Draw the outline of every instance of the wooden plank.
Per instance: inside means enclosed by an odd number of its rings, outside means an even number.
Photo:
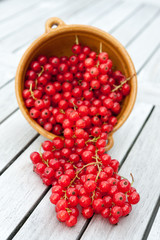
[[[46,16],[46,12],[50,12],[50,8],[51,10],[53,7],[51,6],[54,6],[54,11],[55,10],[59,8],[62,8],[63,5],[66,4],[66,0],[60,1],[54,1],[54,5],[52,0],[48,0],[44,2],[42,2],[42,1],[35,5],[30,9],[26,9],[26,11],[24,12],[22,12],[17,15],[12,19],[11,18],[7,19],[1,23],[0,28],[0,30],[1,34],[0,39],[2,39],[5,37],[15,33],[18,29],[20,32],[22,28],[36,21],[38,22],[38,18],[39,19],[43,18],[43,16]]]
[[[39,177],[37,177],[35,173],[34,175],[32,165],[29,159],[30,153],[36,149],[38,149],[40,144],[45,138],[39,137],[13,164],[5,173],[1,176],[0,181],[1,196],[0,203],[0,226],[1,240],[7,239],[7,238],[12,232],[21,220],[32,207],[41,195],[46,190],[46,186],[43,185]],[[18,133],[16,133],[16,134],[18,138]],[[23,138],[23,142],[24,140],[26,138]],[[14,135],[15,137],[15,132]]]
[[[132,59],[135,64],[136,70],[139,71],[139,69],[143,67],[144,61],[145,58],[145,61],[150,58],[151,53],[153,52],[158,45],[160,41],[160,36],[157,30],[159,28],[160,22],[160,13],[157,18],[153,21],[145,31],[137,37],[133,43],[131,43],[127,49]]]
[[[1,88],[8,82],[12,79],[14,78],[17,66],[19,61],[20,61],[20,57],[17,55],[10,52],[5,48],[1,46],[0,47],[0,54],[1,52],[0,61],[0,67],[1,65],[0,72],[1,79],[0,84],[0,88]],[[8,60],[9,58],[9,62]]]
[[[45,240],[43,239],[52,240],[72,240],[76,239],[84,225],[86,221],[81,215],[78,217],[78,221],[76,225],[72,228],[66,227],[65,223],[61,223],[57,220],[56,215],[56,211],[55,213],[54,206],[49,202],[49,198],[51,194],[50,190],[40,203],[31,216],[18,232],[13,239],[16,240],[23,238],[23,240],[27,240],[30,238],[33,240]]]
[[[37,133],[29,124],[20,113],[20,109],[18,111],[8,118],[0,127],[0,150],[1,156],[0,171],[26,146],[37,134]]]
[[[45,29],[44,28],[44,20],[46,20],[51,17],[55,16],[59,17],[63,19],[70,16],[75,12],[86,6],[86,5],[94,1],[92,0],[87,1],[83,0],[81,2],[81,5],[79,5],[79,2],[75,1],[70,4],[65,5],[65,7],[60,7],[59,9],[55,9],[54,6],[54,4],[51,5],[49,11],[45,12],[44,17],[38,20],[40,21],[33,22],[32,26],[28,25],[20,31],[16,32],[12,35],[8,37],[1,40],[1,44],[5,47],[9,49],[10,51],[14,51],[21,46],[22,46],[28,42],[36,38],[40,35],[44,33]],[[9,43],[13,42],[12,43],[12,44]]]
[[[112,157],[121,161],[123,160],[123,158],[129,149],[141,128],[142,128],[145,120],[143,119],[147,119],[148,116],[152,109],[153,105],[140,102],[137,101],[131,114],[127,120],[122,127],[115,132],[113,136],[114,142],[114,146],[109,152],[109,153]],[[121,141],[120,140],[123,136],[123,142],[124,143],[120,144]],[[144,114],[145,118],[141,118]],[[136,118],[139,116],[142,116],[138,119]],[[129,135],[128,133],[129,131]]]
[[[153,225],[149,234],[147,240],[155,240],[158,239],[156,240],[160,239],[160,209],[159,209],[155,219]]]
[[[134,1],[126,2],[126,1],[124,2],[114,9],[113,8],[112,12],[107,12],[109,13],[105,14],[105,11],[102,16],[101,16],[97,19],[91,23],[91,24],[104,30],[108,32],[109,31],[113,28],[118,25],[123,21],[129,17],[130,15],[135,13],[141,6],[142,5],[138,2],[132,2]]]
[[[50,239],[54,240],[59,239],[73,239],[71,240],[77,239],[77,235],[80,231],[81,230],[84,223],[85,223],[84,219],[80,216],[78,225],[76,226],[72,229],[67,228],[62,224],[58,223],[55,217],[55,213],[53,208],[49,202],[49,192],[43,199],[42,201],[28,219],[27,221],[16,235],[15,239],[21,239],[22,235],[24,240],[25,240],[29,239],[32,235],[32,239]],[[151,109],[151,105],[140,104],[139,106],[139,103],[132,113],[130,120],[126,123],[127,127],[118,130],[121,132],[121,134],[117,135],[117,141],[120,142],[122,141],[122,135],[123,133],[124,139],[128,134],[130,137],[130,141],[128,137],[128,140],[130,143],[133,142],[137,134],[143,123],[147,117]],[[119,152],[121,151],[122,154],[125,155],[128,147],[124,144],[122,145],[121,143],[121,148],[119,148]],[[114,148],[118,148],[118,145],[115,145]],[[133,118],[134,120],[134,126],[132,123]],[[139,114],[142,110],[143,114]],[[17,183],[22,185],[25,183]],[[9,171],[12,167],[12,165],[9,169]],[[7,206],[8,209],[11,206]],[[40,223],[42,224],[36,224],[38,223],[36,222]],[[130,134],[127,133],[130,131]],[[53,229],[53,225],[54,227],[54,232]],[[99,239],[97,238],[92,238],[95,239]]]
[[[76,13],[69,16],[67,14],[66,18],[65,16],[62,17],[63,21],[64,19],[66,20],[66,24],[90,24],[90,21],[95,19],[96,17],[97,19],[97,8],[99,12],[101,15],[101,8],[102,6],[105,7],[105,11],[107,11],[114,6],[114,4],[118,4],[122,3],[118,0],[118,1],[115,0],[113,5],[113,3],[109,0],[104,0],[106,1],[101,1],[97,2],[97,1],[91,4],[90,4],[85,8],[83,8],[83,10],[76,12]],[[14,50],[14,55],[18,56],[20,60],[20,58],[27,48],[29,47],[30,43],[31,42],[29,42],[15,51]],[[87,18],[84,22],[83,20],[87,15]],[[106,4],[103,6],[104,2]],[[97,5],[98,3],[98,7]]]
[[[127,45],[136,35],[140,34],[141,31],[150,24],[150,22],[154,19],[155,15],[159,12],[159,9],[157,7],[148,5],[144,5],[140,8],[132,15],[130,17],[127,21],[124,21],[119,27],[118,25],[118,29],[114,30],[113,33],[114,37],[116,37],[123,45]],[[123,31],[123,35],[122,33]],[[129,27],[130,26],[132,27]]]
[[[138,86],[138,101],[144,101],[148,103],[156,105],[160,105],[160,80],[159,69],[160,63],[159,65],[160,53],[160,48],[159,48],[151,59],[145,66],[141,72],[139,73],[138,78],[139,83]]]
[[[7,19],[8,18],[14,17],[15,14],[19,14],[20,12],[24,11],[28,8],[30,8],[36,4],[39,4],[37,3],[41,0],[31,0],[25,1],[14,0],[10,1],[7,1],[0,3],[1,8],[0,9],[0,21],[3,21]]]
[[[0,107],[1,111],[0,118],[0,124],[2,120],[3,120],[14,111],[15,111],[16,108],[18,108],[17,99],[16,101],[15,92],[14,86],[15,84],[13,80],[12,82],[11,82],[3,89],[0,89]],[[7,90],[8,91],[4,91],[4,89]]]
[[[159,172],[160,164],[160,160],[159,162],[160,154],[159,144],[160,140],[160,130],[159,126],[160,116],[160,108],[156,107],[139,137],[120,170],[120,174],[129,178],[129,174],[131,171],[135,179],[135,186],[139,192],[141,196],[141,201],[137,206],[133,207],[133,211],[128,218],[123,218],[117,226],[112,226],[108,224],[107,220],[103,219],[99,216],[94,216],[83,235],[81,239],[83,240],[96,239],[100,239],[102,240],[107,238],[111,240],[114,239],[122,240],[123,239],[129,239],[138,240],[142,239],[144,232],[149,221],[155,206],[159,197],[159,188],[160,170]],[[121,144],[125,135],[123,133],[123,137],[121,137]]]
[[[87,8],[83,9],[83,11],[78,11],[80,12],[76,13],[76,18],[72,15],[70,18],[66,19],[66,23],[69,24],[89,24],[92,22],[95,22],[97,18],[102,16],[105,13],[103,12],[108,13],[113,11],[113,8],[118,7],[121,3],[122,5],[122,1],[117,0],[113,1],[105,0],[100,0],[102,1],[97,1],[93,4]]]

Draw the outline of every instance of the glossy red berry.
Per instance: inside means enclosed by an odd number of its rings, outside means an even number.
[[[71,180],[69,176],[64,174],[65,175],[61,175],[58,180],[58,183],[61,185],[59,186],[66,187],[69,185],[69,184]]]
[[[92,217],[94,212],[93,211],[92,207],[88,206],[90,207],[84,208],[82,210],[82,214],[84,217],[84,218],[88,219]]]
[[[128,202],[131,204],[137,204],[140,200],[140,195],[135,191],[136,192],[132,192],[128,197]]]
[[[69,216],[69,217],[65,222],[68,227],[73,227],[75,224],[76,226],[77,220],[76,216],[72,215]]]
[[[84,196],[80,196],[79,201],[79,205],[80,203],[81,207],[86,208],[90,206],[91,202],[91,200],[89,196],[83,195]]]

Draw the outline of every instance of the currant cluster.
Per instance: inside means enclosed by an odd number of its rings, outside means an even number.
[[[101,128],[101,132],[105,132],[109,133],[117,122],[116,116],[121,112],[121,103],[125,97],[130,91],[130,86],[127,81],[131,78],[126,78],[119,70],[113,71],[112,65],[113,64],[107,53],[100,50],[99,54],[93,51],[87,46],[81,46],[78,42],[72,46],[73,55],[69,57],[64,56],[59,58],[55,56],[49,57],[40,55],[36,60],[32,61],[26,73],[26,78],[24,84],[23,96],[26,106],[29,110],[30,116],[38,122],[44,129],[57,135],[63,135],[63,131],[66,128],[73,128],[71,129],[80,128],[84,129],[89,133],[94,132],[98,137],[97,127]],[[70,134],[66,130],[65,135]]]
[[[108,218],[111,224],[115,224],[119,222],[120,217],[128,215],[132,209],[132,204],[137,204],[141,198],[128,180],[118,175],[119,162],[108,155],[105,151],[106,143],[108,136],[117,122],[117,116],[121,110],[121,104],[123,100],[130,92],[130,86],[128,83],[131,77],[127,78],[118,70],[114,71],[112,66],[113,64],[107,53],[102,51],[102,45],[100,45],[100,53],[98,54],[90,49],[88,46],[81,46],[76,37],[76,43],[72,47],[73,56],[68,57],[64,56],[59,58],[55,56],[50,57],[44,56],[40,56],[34,61],[32,61],[26,74],[23,93],[23,98],[32,118],[36,120],[45,130],[52,132],[56,135],[63,135],[64,139],[56,137],[51,141],[46,141],[42,143],[43,152],[33,152],[30,157],[34,165],[34,170],[42,179],[43,183],[48,186],[52,184],[52,194],[50,197],[50,202],[56,205],[55,209],[57,213],[58,221],[65,222],[67,226],[74,226],[77,222],[79,211],[77,207],[78,203],[82,208],[82,215],[86,218],[91,218],[94,213],[100,213],[104,218]]]
[[[44,184],[48,185],[52,185],[52,193],[50,197],[51,203],[55,204],[55,210],[57,213],[57,217],[60,222],[65,222],[67,226],[72,227],[77,223],[77,218],[79,214],[79,211],[77,207],[78,203],[82,208],[82,215],[87,219],[92,217],[94,213],[101,214],[103,218],[108,218],[111,224],[117,224],[122,216],[128,215],[132,209],[132,204],[138,204],[140,197],[135,188],[132,187],[133,181],[133,176],[131,184],[127,179],[118,175],[119,162],[117,160],[113,159],[105,152],[106,138],[107,138],[105,133],[100,133],[98,137],[88,135],[87,139],[83,138],[85,131],[82,136],[76,135],[76,129],[71,137],[70,133],[64,140],[59,137],[54,138],[53,141],[46,141],[42,143],[43,153],[33,152],[30,157],[34,165],[34,170],[42,179]]]

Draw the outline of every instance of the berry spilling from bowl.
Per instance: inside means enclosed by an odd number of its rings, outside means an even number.
[[[132,205],[136,204],[140,201],[140,197],[136,190],[132,185],[134,181],[132,174],[131,173],[132,180],[132,184],[125,178],[118,174],[119,163],[116,159],[112,159],[105,151],[106,134],[102,133],[99,139],[95,137],[86,139],[84,138],[67,138],[63,139],[59,137],[54,138],[53,141],[46,141],[42,143],[43,152],[33,152],[30,156],[31,160],[34,165],[34,172],[38,174],[46,186],[52,185],[52,193],[50,197],[51,203],[55,205],[55,210],[57,213],[57,217],[60,222],[65,222],[67,226],[72,227],[77,223],[77,219],[79,212],[77,205],[81,205],[81,214],[87,219],[92,217],[94,213],[103,215],[102,217],[107,218],[110,224],[117,224],[121,217],[127,216],[132,211]]]
[[[82,208],[82,215],[87,219],[92,217],[94,213],[100,213],[104,218],[108,218],[111,224],[117,224],[122,216],[126,216],[132,211],[132,204],[138,204],[140,197],[135,188],[131,187],[134,181],[132,174],[132,183],[118,174],[119,162],[109,156],[106,152],[106,143],[108,139],[108,135],[112,132],[117,122],[117,115],[120,113],[124,98],[130,93],[130,86],[128,82],[133,76],[127,78],[118,70],[114,70],[113,64],[107,53],[102,51],[101,43],[99,53],[94,52],[87,46],[82,46],[78,43],[78,39],[76,36],[76,43],[72,47],[73,55],[69,57],[63,56],[59,58],[55,56],[48,57],[44,55],[39,57],[31,62],[26,74],[26,78],[24,84],[23,97],[31,118],[35,119],[44,129],[57,135],[52,141],[46,141],[42,143],[43,152],[33,152],[30,157],[34,165],[34,170],[42,179],[43,183],[48,186],[52,185],[52,193],[50,197],[50,202],[56,205],[55,209],[57,213],[57,217],[60,222],[65,222],[67,226],[71,227],[76,224],[79,213],[77,206],[79,204]],[[63,136],[63,139],[57,136]]]
[[[55,56],[49,57],[42,55],[30,63],[29,67],[26,73],[26,78],[24,84],[23,97],[26,105],[32,118],[47,131],[54,133],[56,135],[64,135],[64,129],[69,128],[73,130],[76,128],[82,128],[89,134],[93,133],[98,136],[100,132],[110,133],[117,122],[117,116],[121,110],[121,106],[125,97],[130,93],[130,86],[128,82],[131,78],[127,78],[118,70],[114,71],[113,63],[106,52],[102,52],[102,46],[100,43],[100,52],[99,54],[93,51],[87,46],[82,46],[77,43],[72,46],[73,55],[69,57],[63,56],[59,58]]]

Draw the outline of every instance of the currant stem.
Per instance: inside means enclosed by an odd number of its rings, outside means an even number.
[[[121,83],[121,84],[117,86],[113,89],[112,88],[112,92],[114,92],[118,90],[120,88],[127,82],[131,79],[136,75],[136,73],[134,74],[130,77],[129,77],[125,80],[122,82]]]
[[[60,112],[64,114],[65,114],[65,111],[62,109],[60,109]]]
[[[95,181],[96,183],[98,180],[99,175],[102,170],[102,169],[98,164],[98,171]],[[98,152],[98,148],[95,152],[96,153],[95,157],[96,161],[96,163],[100,163],[103,164],[97,160],[99,159],[97,152]],[[95,191],[94,189],[92,196],[92,202],[93,202],[95,195]]]
[[[41,150],[42,144],[40,144],[39,153],[42,159],[42,162],[48,167],[49,167],[48,160],[46,161],[43,159]]]
[[[102,53],[102,42],[100,42],[100,53]]]
[[[75,37],[75,41],[77,45],[79,44],[79,40],[77,34]]]
[[[34,94],[32,90],[32,84],[30,84],[30,86],[29,90],[31,94],[31,97],[35,100],[36,100],[38,99],[34,97]]]
[[[100,162],[92,162],[90,163],[89,163],[85,165],[77,172],[75,176],[72,180],[67,188],[67,189],[70,188],[76,179],[79,178],[78,175],[84,168],[90,165],[102,165],[102,163]],[[64,194],[64,199],[66,199],[67,198],[66,191],[65,189]]]
[[[79,107],[77,105],[72,102],[73,106],[74,106],[74,110],[75,110]]]
[[[86,146],[88,142],[96,142],[100,137],[99,135],[97,138],[95,136],[93,139],[89,139],[85,142]]]
[[[130,175],[132,179],[131,186],[132,186],[134,182],[134,178],[131,172]]]
[[[42,69],[40,73],[39,72],[38,76],[39,78],[42,74],[44,70],[44,67],[42,65],[41,68]],[[38,82],[36,77],[35,82],[35,89],[37,89],[37,86]]]

